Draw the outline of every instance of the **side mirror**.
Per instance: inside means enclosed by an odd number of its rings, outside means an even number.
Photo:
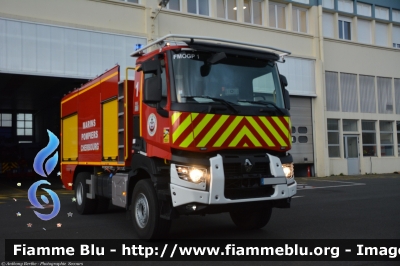
[[[279,74],[280,81],[283,87],[287,87],[288,85],[288,84],[287,80],[285,76],[280,74],[280,76]]]
[[[157,76],[154,76],[146,79],[145,78],[144,85],[143,102],[148,103],[156,103],[161,101],[162,97],[162,83],[161,78]]]
[[[159,72],[160,74],[161,68],[161,62],[158,60],[149,60],[147,61],[142,63],[138,71],[142,71],[145,73],[152,73],[158,75]]]
[[[283,93],[285,106],[287,110],[290,110],[290,97],[289,93],[287,89],[283,89]]]

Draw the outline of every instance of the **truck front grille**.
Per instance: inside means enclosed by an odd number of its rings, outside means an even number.
[[[225,184],[224,193],[226,198],[233,199],[255,198],[262,197],[266,197],[270,196],[274,193],[274,189],[270,186],[260,185],[261,178],[274,178],[270,173],[269,163],[259,162],[254,164],[251,170],[246,169],[245,166],[240,163],[225,163],[224,166]]]

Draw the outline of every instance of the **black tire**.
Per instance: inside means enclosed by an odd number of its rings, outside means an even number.
[[[79,214],[91,214],[95,212],[97,208],[97,203],[98,203],[96,199],[89,199],[85,196],[89,191],[89,185],[86,184],[86,180],[91,178],[90,177],[90,173],[86,172],[80,172],[82,173],[78,173],[74,186],[75,189],[76,207]]]
[[[171,220],[162,219],[160,216],[159,205],[157,195],[152,182],[150,179],[139,180],[135,187],[132,194],[131,209],[131,213],[134,227],[140,239],[157,239],[166,237],[170,229],[171,225]]]
[[[254,229],[259,229],[267,225],[271,217],[272,212],[272,208],[266,208],[264,209],[247,211],[249,210],[231,211],[230,214],[231,218],[235,225],[239,227],[240,228],[249,230]]]

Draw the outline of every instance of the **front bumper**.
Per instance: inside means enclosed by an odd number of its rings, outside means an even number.
[[[175,164],[171,164],[171,180],[170,187],[173,207],[177,207],[183,205],[196,203],[208,205],[229,204],[246,202],[267,201],[280,200],[290,198],[297,193],[297,184],[295,180],[289,184],[288,184],[283,171],[281,162],[279,158],[268,154],[269,160],[269,166],[272,177],[264,178],[262,183],[271,191],[265,195],[267,196],[234,199],[226,197],[225,192],[225,182],[223,158],[220,155],[210,158],[210,177],[207,191],[200,190],[188,182],[179,178],[176,169]]]

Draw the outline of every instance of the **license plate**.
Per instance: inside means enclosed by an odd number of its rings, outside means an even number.
[[[287,182],[285,177],[281,177],[277,178],[275,177],[273,178],[261,178],[260,180],[260,184],[263,185],[269,185],[286,184]]]

